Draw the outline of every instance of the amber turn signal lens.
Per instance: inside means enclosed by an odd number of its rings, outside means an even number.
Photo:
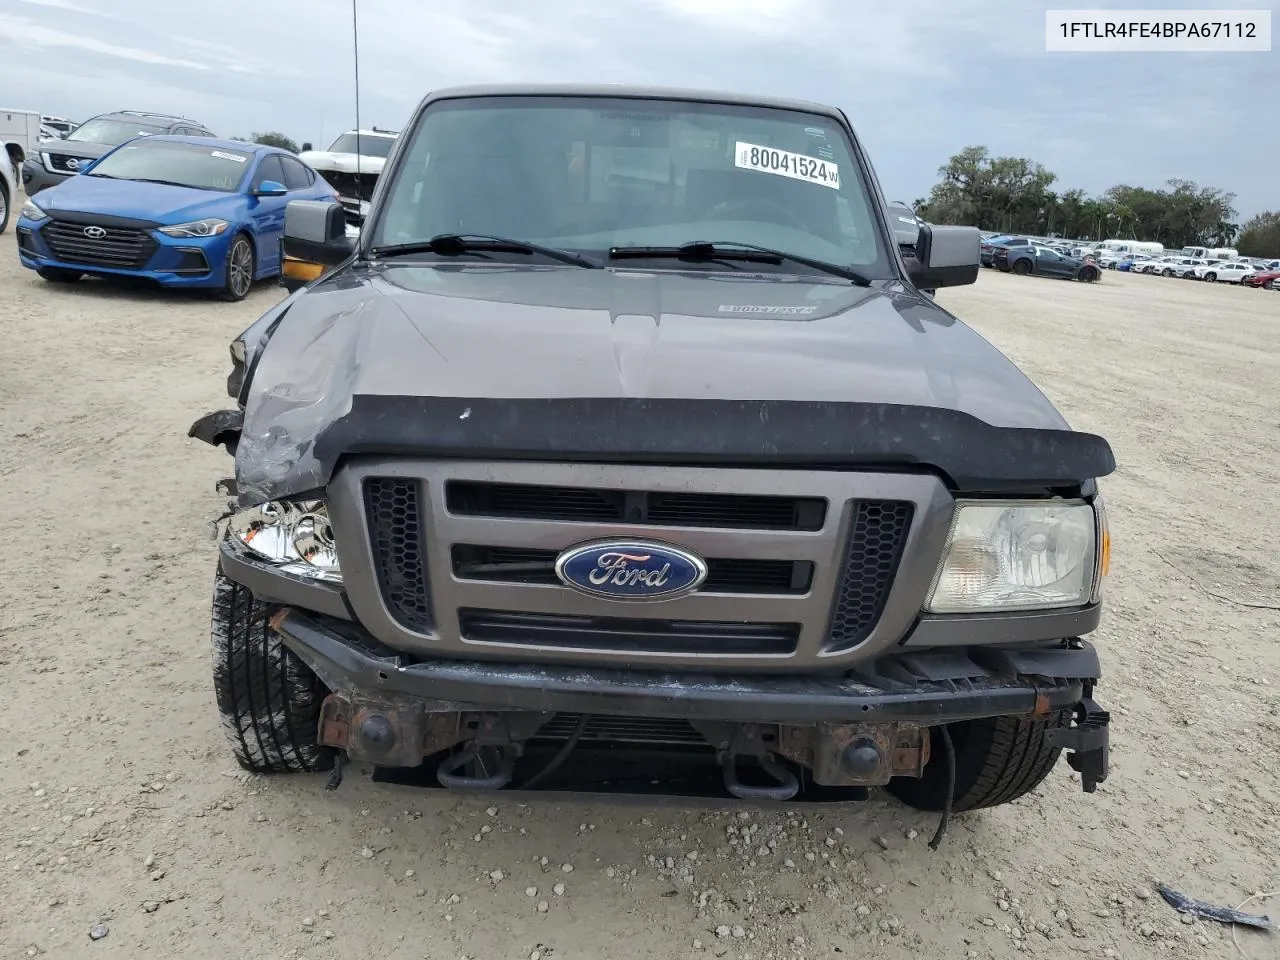
[[[285,257],[282,263],[282,274],[285,278],[309,282],[318,278],[325,272],[325,266],[301,260]]]

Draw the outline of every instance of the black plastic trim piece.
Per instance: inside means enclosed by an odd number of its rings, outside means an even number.
[[[107,214],[64,210],[58,209],[45,209],[45,213],[51,220],[130,229],[149,230],[157,228],[162,225],[157,221],[125,217]]]
[[[895,404],[789,401],[657,399],[633,398],[511,399],[356,395],[349,412],[320,432],[313,452],[329,474],[340,456],[362,454],[595,462],[861,468],[922,468],[939,470],[961,492],[994,492],[1073,487],[1114,472],[1116,462],[1108,442],[1099,436],[1075,431],[995,427],[958,410]]]
[[[1067,610],[1041,610],[982,615],[922,615],[903,642],[903,646],[911,648],[962,647],[996,644],[1023,643],[1038,640],[1055,640],[1082,636],[1096,630],[1101,620],[1101,603]]]
[[[239,409],[215,411],[205,415],[194,422],[189,429],[188,437],[198,439],[212,446],[216,446],[225,444],[228,452],[234,455],[236,446],[243,426],[244,411]]]

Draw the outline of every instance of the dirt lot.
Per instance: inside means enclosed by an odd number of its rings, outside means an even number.
[[[0,793],[0,955],[114,958],[429,958],[605,960],[609,958],[1064,957],[1233,957],[1230,930],[1206,922],[1185,923],[1150,890],[1156,880],[1224,905],[1280,887],[1280,611],[1280,505],[1280,294],[1110,273],[1096,286],[996,275],[939,298],[1014,357],[1079,427],[1109,436],[1121,466],[1105,484],[1118,549],[1100,643],[1108,676],[1099,697],[1115,714],[1112,779],[1089,798],[1062,763],[1038,796],[997,811],[961,817],[938,853],[925,847],[936,821],[880,798],[839,812],[751,814],[469,800],[349,778],[335,794],[314,779],[253,779],[239,773],[226,749],[212,700],[207,647],[208,603],[215,550],[204,529],[221,505],[212,488],[230,460],[184,436],[193,418],[222,404],[227,342],[280,294],[269,284],[240,306],[86,284],[59,289],[18,268],[11,233],[0,239],[0,492],[10,522],[0,562],[4,748]],[[1240,933],[1247,957],[1277,957],[1280,934]]]

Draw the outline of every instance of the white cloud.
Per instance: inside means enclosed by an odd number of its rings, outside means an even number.
[[[985,144],[995,153],[1031,157],[1058,174],[1060,186],[1099,189],[1117,182],[1160,184],[1168,170],[1239,194],[1242,214],[1277,204],[1265,158],[1280,150],[1280,125],[1256,119],[1276,75],[1274,54],[1181,56],[1045,53],[1043,5],[972,0],[897,0],[882,4],[827,0],[637,0],[592,5],[570,0],[474,0],[359,0],[362,121],[399,126],[427,91],[454,84],[515,81],[624,82],[724,89],[830,102],[843,107],[869,148],[887,193],[912,198],[927,193],[939,165],[964,145]],[[42,101],[14,105],[81,118],[123,106],[181,111],[228,135],[278,128],[299,140],[326,141],[354,122],[350,0],[218,0],[216,7],[168,0],[0,0],[0,89]],[[1205,0],[1115,0],[1115,5],[1206,6]],[[1221,95],[1252,90],[1235,109]],[[1233,7],[1266,6],[1265,0],[1222,0]],[[1193,105],[1195,95],[1212,101],[1205,110]]]
[[[0,14],[0,34],[4,39],[21,47],[73,49],[137,62],[143,64],[199,70],[209,70],[209,65],[200,62],[167,56],[156,52],[106,42],[96,38],[67,32],[40,24],[26,18]]]

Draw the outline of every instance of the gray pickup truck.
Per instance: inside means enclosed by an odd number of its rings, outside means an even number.
[[[924,225],[904,257],[871,165],[843,111],[812,103],[649,87],[493,86],[442,90],[425,97],[391,152],[360,238],[348,239],[338,203],[290,203],[281,255],[293,291],[232,343],[228,393],[237,403],[194,422],[190,434],[235,455],[212,607],[215,694],[236,759],[253,772],[328,772],[333,787],[350,761],[385,779],[463,791],[572,791],[817,802],[859,798],[878,785],[913,807],[944,814],[1009,802],[1038,787],[1064,751],[1087,793],[1107,776],[1108,714],[1093,700],[1100,659],[1084,637],[1096,628],[1111,547],[1097,481],[1116,466],[1105,439],[1072,430],[1041,392],[991,344],[919,291],[973,283],[980,269],[977,229]]]

